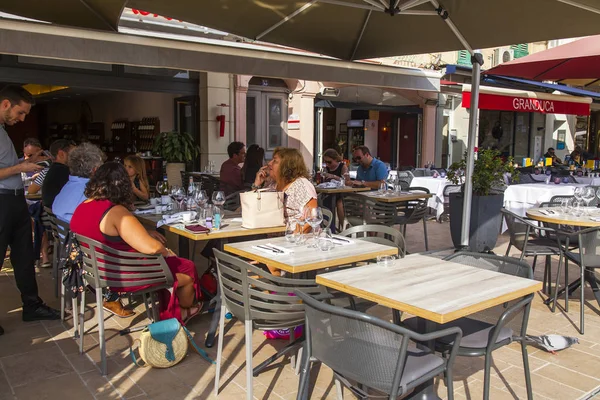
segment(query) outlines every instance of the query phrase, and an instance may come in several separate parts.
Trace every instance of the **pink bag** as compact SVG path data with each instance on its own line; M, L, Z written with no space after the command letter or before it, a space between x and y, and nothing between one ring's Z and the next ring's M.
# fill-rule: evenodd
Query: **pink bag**
M269 330L263 332L267 339L284 339L289 340L290 336L290 329L279 329L277 330ZM303 324L294 328L295 338L299 338L303 332Z

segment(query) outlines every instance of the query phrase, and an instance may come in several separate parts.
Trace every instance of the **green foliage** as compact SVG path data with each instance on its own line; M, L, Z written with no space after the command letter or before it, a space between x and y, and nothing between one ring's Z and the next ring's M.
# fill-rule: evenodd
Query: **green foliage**
M183 163L191 161L200 154L199 146L195 145L193 139L189 133L169 132L162 132L155 139L152 152L161 156L166 161L172 163Z
M505 162L500 156L500 152L496 150L486 149L481 149L477 154L477 158L474 162L474 170L472 179L473 185L473 195L486 196L492 194L493 189L504 185L504 174L507 173L511 174L513 180L518 180L518 173L514 167L514 162L512 157L507 158ZM466 167L466 152L464 157L461 161L453 163L448 170L447 179L456 185L463 184Z

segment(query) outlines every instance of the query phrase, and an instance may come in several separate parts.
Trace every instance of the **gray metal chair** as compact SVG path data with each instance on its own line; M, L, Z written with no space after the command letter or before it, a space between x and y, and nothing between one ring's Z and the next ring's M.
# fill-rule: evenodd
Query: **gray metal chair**
M398 255L402 258L405 256L406 252L405 240L401 232L393 227L375 224L363 225L355 226L345 230L338 235L342 236L354 238L359 240L371 242L398 248Z
M227 211L235 211L239 209L240 209L241 205L240 198L240 193L245 192L245 190L241 190L230 194L226 196L225 201L224 205L223 203L223 208Z
M92 286L95 290L97 306L96 311L98 318L99 340L101 359L101 371L103 376L107 374L106 355L104 329L104 321L102 289L110 286L111 290L116 291L141 286L150 286L145 289L134 292L143 295L149 319L157 322L159 318L157 291L163 289L169 289L173 287L174 278L162 255L151 255L135 252L119 251L82 235L74 234L80 245L80 249L83 255L83 276L88 285ZM79 352L83 354L85 299L85 294L82 294L79 311L80 345Z
M519 260L523 260L526 257L533 257L533 263L532 268L534 272L538 256L545 256L545 267L543 281L543 292L549 292L551 285L551 256L561 256L561 250L554 238L556 235L556 230L550 227L542 227L510 211L503 208L501 211L505 219L510 236L510 240L505 255L508 256L512 246L516 247L521 253ZM542 233L547 235L543 237Z
M426 220L428 213L428 199L421 199L417 200L413 200L397 204L396 216L394 220L394 224L402 225L403 229L403 236L406 237L406 225L415 224L422 221L423 225L425 246L426 251L428 251L428 238ZM413 187L409 189L411 193L420 192L429 194L429 190L427 188Z
M492 352L515 341L520 342L523 360L528 400L533 398L527 350L526 335L531 303L534 295L530 294L512 302L483 311L479 319L477 315L467 318L461 318L446 324L438 325L438 329L446 329L450 327L460 328L463 334L458 351L458 355L468 357L485 357L484 370L484 400L489 399L490 373L492 358ZM515 276L531 279L533 278L533 271L530 265L513 257L506 257L480 253L461 252L446 256L445 260ZM455 341L449 337L443 337L436 342L436 350L446 354L454 350ZM419 318L410 318L402 322L408 327L418 331L423 326L419 322ZM486 322L490 315L499 315L495 323ZM519 314L522 314L522 319L515 319Z
M398 212L396 204L382 202L365 197L364 202L364 213L363 215L365 224L380 224L388 226L394 225Z
M443 222L442 221L443 216L445 216L449 215L450 203L450 194L453 193L460 193L462 190L462 185L447 185L446 187L445 185L443 192L444 210L442 214L439 219L439 222Z
M326 304L300 291L295 291L306 307L306 341L304 346L300 382L297 399L308 398L311 365L317 362L325 364L334 371L334 377L352 390L354 394L366 394L358 385L375 389L387 394L389 399L394 399L405 394L422 383L444 373L446 380L448 399L453 399L452 367L461 339L460 328L451 328L438 332L422 335L367 314ZM417 348L416 342L431 341L445 337L451 339L454 343L447 359Z
M351 226L355 226L365 224L365 207L366 197L358 194L350 194L343 196L343 200L345 221Z
M322 207L321 208L323 216L323 220L321 224L321 229L326 229L330 227L333 217L333 212L326 208Z
M208 198L212 198L213 192L221 190L221 181L217 178L213 176L206 174L202 174L200 177L201 184L201 188L206 191Z
M511 179L511 184L523 184L540 183L544 183L544 181L538 181L533 178L530 173L522 173L518 175L518 179L512 180Z
M409 190L411 184L414 177L413 173L410 171L398 171L397 174L399 183L402 191L406 191Z
M325 289L309 279L294 279L275 276L266 271L244 261L236 257L214 249L216 259L221 300L216 372L215 377L215 395L218 395L224 332L224 321L226 309L245 324L245 334L247 399L253 399L253 376L257 376L262 370L280 357L300 347L301 340L296 340L293 334L294 328L304 323L304 304L298 301L297 297L290 295L295 289L315 295L327 296ZM254 329L262 330L285 329L290 329L290 344L252 370L252 333Z
M600 256L598 251L600 247L600 227L594 227L580 230L576 232L557 231L557 236L565 239L557 241L564 255L565 261L565 289L563 289L565 294L565 310L568 311L568 298L569 294L578 288L580 289L580 333L584 335L585 282L589 283L597 300L600 302L600 298L597 294L599 289L597 279L594 272L595 269L600 268ZM579 282L569 284L568 279L568 261L574 262L580 269L580 273ZM558 293L559 279L562 268L562 257L560 258L558 267L554 294L552 312L555 312ZM579 251L575 252L571 245L571 238L577 238Z

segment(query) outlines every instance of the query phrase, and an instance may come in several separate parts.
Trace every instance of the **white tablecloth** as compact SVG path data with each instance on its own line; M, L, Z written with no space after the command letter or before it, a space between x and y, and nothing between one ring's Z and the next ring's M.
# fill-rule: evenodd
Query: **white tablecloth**
M525 217L527 209L539 206L541 203L550 201L553 196L562 195L572 195L576 187L583 187L587 184L553 184L537 183L535 184L518 184L510 185L504 193L504 208L518 215ZM503 233L507 228L503 221Z
M595 177L595 178L583 176L579 177L575 175L574 177L577 182L583 184L596 186L600 186L600 177ZM534 175L536 174L531 174L531 176L534 180L542 182L546 180L546 175L542 174Z
M444 188L452 183L445 178L437 177L439 178L427 177L414 177L411 183L411 187L423 187L428 189L433 196L428 200L428 206L436 210L436 217L439 218L444 210L444 201L443 194Z

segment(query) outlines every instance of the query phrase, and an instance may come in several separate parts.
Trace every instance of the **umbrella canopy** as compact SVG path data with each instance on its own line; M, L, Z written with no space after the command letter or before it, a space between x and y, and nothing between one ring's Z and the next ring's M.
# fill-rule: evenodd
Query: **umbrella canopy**
M28 0L20 0L16 1L2 1L0 5L0 11L7 13L57 24L71 26L100 30L108 30L117 31L120 17L125 5L126 0L54 0L50 1Z
M588 86L600 80L600 35L592 36L508 62L488 70L484 73L523 78L542 81L546 80L581 86Z
M589 11L594 8L600 13L600 0L459 0L430 1L426 0L243 0L128 0L127 6L191 22L238 35L250 39L276 43L348 60L467 49L486 48L509 44L524 43L557 38L576 37L600 33L600 14ZM456 27L464 39L463 43L449 28L449 21ZM581 4L582 8L565 3Z

